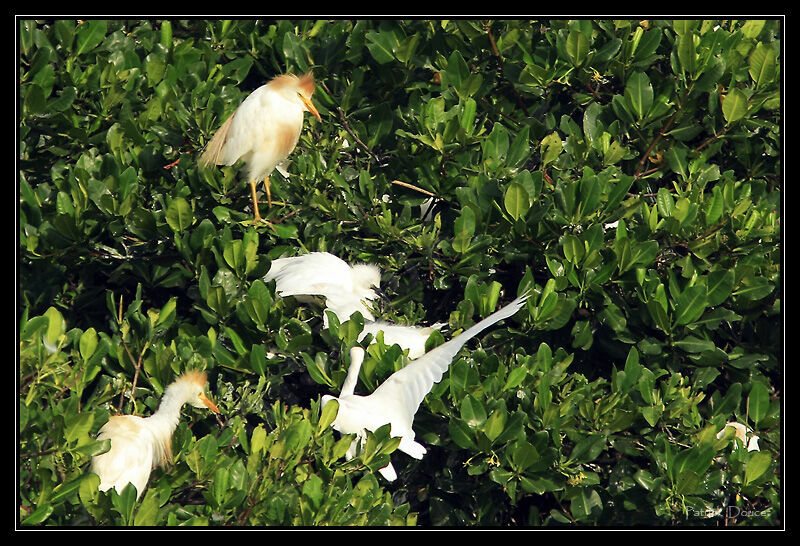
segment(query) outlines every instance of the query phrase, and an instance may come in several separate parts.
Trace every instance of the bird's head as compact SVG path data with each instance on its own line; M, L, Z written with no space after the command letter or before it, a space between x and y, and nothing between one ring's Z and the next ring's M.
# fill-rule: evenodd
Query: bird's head
M352 266L353 285L366 293L361 296L370 299L374 299L375 295L371 288L380 286L381 276L381 272L379 268L372 264L356 264Z
M312 72L298 76L291 74L285 74L277 76L270 81L268 85L272 90L277 92L282 95L285 99L291 102L300 104L303 110L312 113L318 120L322 120L319 112L311 101L311 97L315 89L315 83Z
M185 400L194 407L201 408L207 408L215 413L219 413L219 409L208 397L205 393L207 381L207 377L205 372L194 370L186 372L177 379L173 385L185 392Z

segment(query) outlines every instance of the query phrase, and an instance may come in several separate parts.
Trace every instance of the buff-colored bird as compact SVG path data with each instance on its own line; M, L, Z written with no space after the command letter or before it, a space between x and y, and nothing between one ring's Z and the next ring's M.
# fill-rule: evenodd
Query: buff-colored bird
M320 114L310 100L316 85L310 72L299 77L291 74L280 75L251 93L223 124L208 144L200 159L200 164L207 167L213 165L232 165L241 159L245 164L245 174L250 184L255 223L262 220L259 212L256 185L259 180L264 180L269 205L271 205L270 175L277 165L288 157L297 145L303 124L304 112L308 111L321 120Z
M166 388L157 411L149 417L144 418L132 415L113 416L101 428L97 437L98 440L110 439L111 445L109 451L93 457L90 470L100 477L99 489L104 492L113 487L120 494L129 483L134 485L137 491L137 499L141 496L147 483L152 469L171 461L172 457L171 441L172 435L178 423L182 406L186 403L199 408L205 407L218 414L218 407L207 397L204 391L207 382L206 373L198 371L187 371Z

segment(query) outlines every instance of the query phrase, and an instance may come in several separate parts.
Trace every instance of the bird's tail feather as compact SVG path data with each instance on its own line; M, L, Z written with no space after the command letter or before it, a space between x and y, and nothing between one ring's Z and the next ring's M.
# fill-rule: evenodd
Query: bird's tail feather
M223 152L224 146L227 140L231 125L236 112L234 112L223 124L217 131L208 144L199 161L202 166L207 167L224 163L224 156Z

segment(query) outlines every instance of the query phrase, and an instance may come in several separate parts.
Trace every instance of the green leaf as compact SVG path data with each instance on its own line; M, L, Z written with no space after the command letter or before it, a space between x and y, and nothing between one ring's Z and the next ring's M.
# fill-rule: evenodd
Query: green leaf
M85 21L78 27L77 38L77 47L75 53L75 57L89 52L96 48L104 39L107 31L107 21L91 19Z
M133 521L133 525L136 526L150 527L156 525L158 520L159 504L158 492L154 489L150 489L146 493L137 511Z
M484 143L483 151L484 163L488 160L493 169L504 163L510 144L510 138L507 130L501 123L495 123L493 129Z
M694 80L694 74L697 68L697 55L694 40L694 35L691 31L680 36L679 40L677 53L683 70L686 73Z
M716 346L712 340L698 338L690 335L675 341L673 345L689 353L699 353L707 351L713 351Z
M675 323L679 325L684 325L695 321L701 316L705 309L707 304L706 287L698 285L687 287L676 300Z
M735 280L735 275L733 270L717 270L709 273L707 283L707 305L713 307L718 306L728 299L732 292Z
M683 495L690 495L695 491L700 483L700 476L693 470L688 469L680 472L677 477L675 485L677 493Z
M756 84L756 90L760 89L764 86L774 81L777 75L778 66L776 50L769 45L759 42L754 49L749 58L748 64L750 76Z
M571 61L576 68L582 65L586 59L589 49L589 43L587 38L580 30L571 30L568 35L565 46L566 51Z
M507 187L504 198L504 205L508 213L515 221L525 216L530 208L530 199L528 193L522 185L516 182L512 182Z
M317 428L317 434L321 434L326 428L332 424L336 417L339 409L339 404L337 400L330 400L322 409Z
M468 394L462 401L461 406L461 419L469 426L474 428L483 424L487 418L486 412L482 404L475 398Z
M692 19L690 20L674 20L672 24L674 30L679 36L683 36L692 32L697 28L699 21Z
M512 452L511 453L511 462L514 469L518 472L523 472L533 464L540 458L540 454L534 446L526 441L520 441L515 444Z
M472 436L472 432L466 423L457 418L451 418L448 425L448 430L450 437L454 443L463 449L475 449L476 447Z
M664 409L663 405L658 405L654 406L639 407L642 415L651 427L655 427L661 417Z
M767 386L760 382L754 382L748 397L748 416L757 426L766 416L769 410L770 404L770 398Z
M556 131L549 135L545 136L540 143L541 163L543 167L544 167L556 160L561 153L563 148L561 138Z
M653 89L649 78L644 72L635 72L629 78L626 85L624 93L625 98L632 111L636 114L638 120L642 120L649 110L653 102Z
M562 237L563 254L568 261L577 265L583 259L585 252L585 247L583 242L577 237L571 234L567 234Z
M759 451L757 452L753 452L748 461L745 468L744 485L748 485L756 480L764 474L769 468L772 462L772 457L770 453L765 451Z
M65 332L66 324L62 315L55 307L50 307L45 311L44 315L49 320L47 329L44 337L44 341L51 346L55 346L63 333Z
M468 78L470 71L460 52L458 50L454 50L449 57L446 71L448 82L455 88L457 93L460 95L462 94L461 89L462 85Z
M43 522L52 514L54 507L49 502L44 504L40 505L24 519L21 522L22 525L37 525Z
M530 158L530 128L526 125L520 130L514 138L508 151L506 162L509 168L516 168L524 164Z
M743 92L737 88L730 88L722 103L722 111L728 126L729 125L743 118L747 112L748 106L748 102L747 98Z
M667 218L671 216L674 206L674 201L668 189L662 187L658 189L656 200L659 212L662 217Z
M89 360L96 350L98 342L98 338L94 328L90 328L82 333L79 342L80 353L84 363Z
M606 439L604 435L598 434L589 434L578 441L570 454L569 459L570 463L575 464L584 464L595 460L606 447Z
M454 223L455 232L452 245L454 250L461 253L466 252L469 248L469 244L475 232L476 222L475 214L470 206L463 206L461 213Z
M592 488L582 488L577 496L572 498L570 505L570 511L573 517L580 522L594 517L598 517L603 512L603 503L598 493Z
M122 516L123 524L128 525L132 524L133 513L136 503L137 492L136 487L132 484L127 484L120 495L115 488L110 489L113 508Z
M395 60L394 52L398 45L397 38L393 32L387 31L370 31L365 34L367 41L367 47L374 59L380 64L386 64Z
M177 197L170 202L167 208L165 218L170 227L177 233L181 233L193 223L194 215L190 205L187 200L182 197Z
M469 97L464 100L462 114L460 118L460 123L463 129L470 135L474 132L474 123L476 115L477 103L473 98Z
M687 161L688 151L686 147L682 145L674 145L668 149L664 155L671 169L679 175L680 175L683 180L688 180L688 163Z

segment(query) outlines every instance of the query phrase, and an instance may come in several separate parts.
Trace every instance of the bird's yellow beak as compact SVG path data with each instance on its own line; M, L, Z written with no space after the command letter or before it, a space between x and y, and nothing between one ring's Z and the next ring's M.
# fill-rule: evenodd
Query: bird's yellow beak
M204 393L200 393L199 396L200 399L203 403L205 405L213 412L216 413L220 413L218 408Z
M318 111L311 101L311 100L305 97L301 94L298 95L308 111L314 115L317 119L321 121L321 117Z

